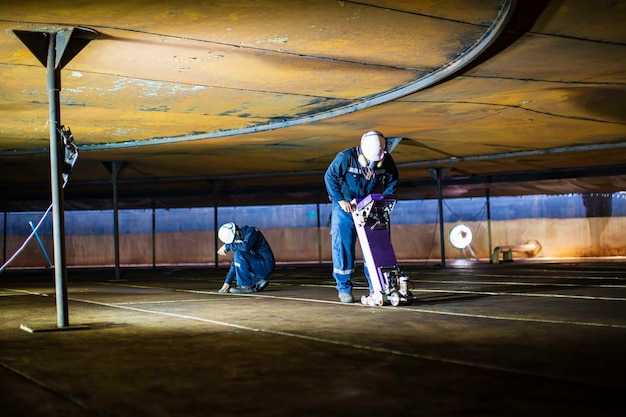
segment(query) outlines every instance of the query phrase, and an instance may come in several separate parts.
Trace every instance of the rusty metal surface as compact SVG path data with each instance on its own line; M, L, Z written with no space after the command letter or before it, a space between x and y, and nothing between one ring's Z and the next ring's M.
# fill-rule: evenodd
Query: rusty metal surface
M494 0L442 2L392 0L381 2L320 1L258 1L204 2L126 1L77 2L55 0L3 3L0 13L0 165L4 175L0 183L4 200L46 199L48 138L45 70L12 30L48 30L76 26L92 28L100 34L62 70L61 122L71 127L81 151L68 196L99 198L110 195L110 175L101 162L117 160L127 162L121 174L122 192L161 197L168 194L194 195L217 186L240 194L239 202L254 188L255 198L270 201L274 189L285 187L307 200L320 199L320 175L338 150L355 145L363 132L374 127L388 136L404 138L393 152L403 181L423 181L429 179L428 167L449 167L451 177L577 169L617 168L608 178L579 184L583 191L618 191L624 181L626 155L624 99L626 72L624 2L571 0L530 2L513 9L507 28L478 58L463 60L493 28L510 2ZM455 64L460 66L434 85L419 85L420 81ZM571 192L569 181L552 181L551 192ZM406 186L406 196L427 195L417 187ZM493 185L493 194L514 192L510 187ZM524 193L535 191L531 182L514 188ZM472 195L471 185L454 193Z

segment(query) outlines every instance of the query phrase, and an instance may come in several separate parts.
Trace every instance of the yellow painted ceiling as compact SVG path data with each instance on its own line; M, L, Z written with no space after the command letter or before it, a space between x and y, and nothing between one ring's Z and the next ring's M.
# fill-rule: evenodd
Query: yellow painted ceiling
M548 0L516 3L507 0L278 1L274 0L244 1L105 1L29 0L0 6L0 140L0 190L6 205L22 201L47 201L49 192L49 103L45 68L14 31L57 33L74 27L95 30L98 35L61 70L60 112L62 124L70 127L81 153L64 194L70 204L87 207L111 196L110 161L123 162L118 185L125 200L179 200L177 204L215 202L243 204L326 200L321 174L339 150L356 145L363 132L374 128L399 141L392 154L400 169L402 197L433 197L432 169L445 168L444 191L447 196L483 195L487 187L495 194L610 192L626 189L626 52L626 1Z

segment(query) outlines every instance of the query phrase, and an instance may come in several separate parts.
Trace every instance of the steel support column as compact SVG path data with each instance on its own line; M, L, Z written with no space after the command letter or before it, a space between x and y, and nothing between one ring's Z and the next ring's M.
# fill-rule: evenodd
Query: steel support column
M123 161L113 161L111 164L112 184L113 192L113 204L114 226L114 244L115 266L115 276L116 280L121 279L120 260L119 230L119 210L118 187L118 182L119 174L125 164Z
M217 252L219 248L218 235L219 221L218 217L219 211L218 209L219 205L219 192L220 184L218 181L214 181L213 184L214 206L214 226L213 224L214 230L214 255L215 269L219 269L219 256Z
M321 209L319 200L316 204L316 214L317 222L316 226L317 230L317 244L318 260L318 264L322 264L322 247L321 224Z
M488 252L491 257L492 249L492 240L491 219L490 198L490 189L486 187L485 193L486 191L486 208L487 214L488 236Z
M57 311L57 327L69 326L69 313L67 303L65 240L64 207L64 198L61 171L62 163L59 163L59 156L62 152L62 146L58 132L61 128L60 117L60 92L61 88L60 69L55 69L56 53L56 41L57 37L53 34L48 34L49 41L47 65L47 85L49 101L50 155L51 189L53 225L54 259L55 280Z
M446 266L445 243L444 227L443 204L443 191L442 180L447 174L450 168L436 168L434 169L430 169L428 170L435 179L437 183L438 206L439 218L440 249L441 255L441 265L444 269Z
M156 269L156 205L153 199L152 203L151 214L151 221L152 219L151 226L151 237L152 257L152 267Z
M8 220L7 215L8 207L7 209L7 205L6 201L4 205L3 216L3 255L2 260L3 265L7 258L6 259L7 251L6 253L7 243L7 228ZM4 271L0 271L0 275L2 272Z
M46 83L49 101L50 159L51 191L53 222L54 263L57 312L57 326L61 328L69 326L69 316L67 302L64 214L63 181L62 175L63 159L59 160L59 156L63 154L64 145L60 139L61 122L60 111L61 69L92 40L97 37L97 32L87 28L65 28L56 30L40 31L28 31L14 30L16 35L45 67L47 72Z

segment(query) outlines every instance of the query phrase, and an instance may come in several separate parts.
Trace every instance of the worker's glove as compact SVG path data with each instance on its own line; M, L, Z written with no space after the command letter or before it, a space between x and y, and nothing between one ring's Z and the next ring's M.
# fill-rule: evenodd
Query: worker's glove
M217 254L222 256L226 255L226 254L228 251L225 244L218 249Z
M345 200L341 200L338 204L344 212L350 213L354 211L355 210L355 206L347 201Z

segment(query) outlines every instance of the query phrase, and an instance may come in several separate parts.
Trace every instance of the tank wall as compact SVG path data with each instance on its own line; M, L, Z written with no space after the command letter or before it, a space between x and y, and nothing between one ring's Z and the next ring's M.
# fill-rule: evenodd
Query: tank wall
M542 246L538 258L626 256L626 214L623 192L608 200L604 197L593 201L576 196L533 198L492 199L490 223L486 218L485 199L462 199L447 201L444 210L444 238L446 259L467 259L475 255L482 259L489 259L489 225L491 229L491 251L498 246L523 244L535 240ZM258 226L270 244L278 262L327 262L331 260L331 241L329 231L330 205L319 205L225 208L217 209L219 223L214 220L214 208L166 210L140 210L120 212L120 265L214 264L216 257L214 225L227 221ZM419 201L399 202L392 213L391 238L398 261L441 259L438 217L436 200ZM66 212L66 260L68 266L110 266L115 264L112 212ZM19 248L32 230L28 222L36 224L43 213L9 213L6 217L7 229L3 243L5 261ZM45 267L49 265L38 240L32 239L9 267ZM473 234L471 249L458 250L449 243L449 231L460 222L469 226ZM53 261L51 220L46 219L38 231L38 235L49 257ZM514 258L527 258L528 253L514 253ZM231 257L219 257L219 262L228 262Z

